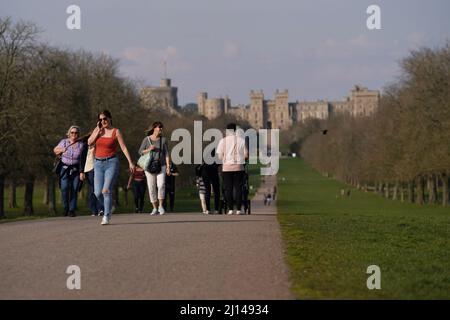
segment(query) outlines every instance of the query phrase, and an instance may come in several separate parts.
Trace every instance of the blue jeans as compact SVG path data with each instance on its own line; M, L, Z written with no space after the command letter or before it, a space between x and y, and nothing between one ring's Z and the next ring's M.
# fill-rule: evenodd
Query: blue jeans
M88 205L90 209L92 214L98 214L102 211L104 211L103 205L97 198L94 191L94 170L92 170L88 172L87 171L86 175L88 182L89 187L88 196Z
M112 191L116 182L119 171L119 160L116 155L116 157L106 160L102 161L95 159L94 166L94 189L95 195L100 202L104 208L104 216L110 217L111 213L112 203Z
M60 185L62 196L62 200L65 214L71 211L75 212L77 205L77 188L79 184L79 171L69 166L63 166L60 177Z

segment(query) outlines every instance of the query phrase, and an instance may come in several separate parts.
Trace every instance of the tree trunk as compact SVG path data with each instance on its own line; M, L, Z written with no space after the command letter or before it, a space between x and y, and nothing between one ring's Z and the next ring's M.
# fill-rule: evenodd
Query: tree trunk
M4 207L4 192L5 180L5 176L1 174L0 175L0 218L4 218L5 214Z
M449 178L447 174L445 173L441 175L442 185L442 197L443 195L442 204L444 206L448 206L449 202Z
M25 184L24 206L24 214L27 215L33 215L34 212L33 207L33 195L35 178L33 175L29 175L26 179Z
M414 180L410 180L408 183L408 198L409 202L414 203L415 197L415 185Z
M377 194L382 195L383 186L382 182L377 182L376 185L376 190Z
M113 190L113 200L115 204L116 207L119 207L120 206L119 197L119 189L118 184L116 184Z
M425 191L424 180L423 176L419 176L417 179L417 193L418 191L417 198L417 202L419 205L423 205L425 200Z
M398 196L398 193L399 183L400 182L396 181L393 189L393 194L392 198L393 200L397 200Z
M16 196L17 183L15 179L11 180L11 181L9 197L9 208L17 208L17 194Z
M45 184L46 182L46 188L44 190L43 200L42 201L43 205L48 206L49 204L49 196L48 191L49 193L49 186L50 188L49 183L50 183L49 178L48 176L47 176L46 180Z
M125 186L123 189L124 193L124 204L127 208L128 206L128 190Z
M385 198L389 199L390 195L390 186L389 182L386 182L385 184L385 188L384 192L385 190L384 194Z
M48 197L47 202L49 214L50 213L56 214L56 192L55 187L56 183L55 182L55 178L53 175L49 175L48 177L47 175L47 193Z
M437 193L436 184L435 179L436 181L436 177L435 175L431 175L429 176L428 177L428 186L429 194L428 203L433 204L437 202Z
M403 203L405 200L405 191L404 184L402 181L400 184L400 190L401 202Z

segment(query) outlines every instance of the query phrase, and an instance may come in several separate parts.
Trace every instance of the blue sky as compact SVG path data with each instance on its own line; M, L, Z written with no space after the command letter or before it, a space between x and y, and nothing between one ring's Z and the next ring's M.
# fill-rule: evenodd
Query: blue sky
M120 60L121 74L149 85L158 85L163 73L163 60L168 62L168 75L179 89L179 104L194 102L199 91L207 91L210 96L230 96L233 104L250 102L248 97L250 89L263 90L267 98L271 98L276 89L289 89L290 100L343 99L355 83L379 90L399 75L398 62L411 50L423 46L440 46L450 39L450 0L392 0L388 1L364 0L318 0L312 1L290 0L125 0L41 0L37 1L0 0L0 16L12 16L14 20L32 20L44 30L41 38L51 44L77 49L81 48L95 52L105 52ZM374 3L381 7L382 30L369 31L366 26L367 7ZM81 30L67 30L66 25L66 9L71 3L81 7Z

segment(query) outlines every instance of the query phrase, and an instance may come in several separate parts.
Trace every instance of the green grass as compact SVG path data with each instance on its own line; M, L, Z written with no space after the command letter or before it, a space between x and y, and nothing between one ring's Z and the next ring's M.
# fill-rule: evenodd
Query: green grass
M4 219L0 219L0 223L5 222L53 217L62 215L63 211L62 205L59 201L59 189L56 190L57 194L57 214L49 214L47 206L43 204L43 199L45 186L40 184L36 184L33 196L34 215L30 216L23 216L24 187L17 187L17 208L6 208L6 215ZM175 196L175 212L201 212L201 207L197 189L195 185L183 188L177 188ZM115 214L126 213L134 213L134 208L133 195L131 189L128 193L128 205L125 205L125 195L121 190L119 193L119 200L120 206L116 208ZM253 186L250 195L252 197L260 184L259 165L249 165L250 185ZM77 215L90 215L90 211L86 205L86 200L79 197ZM144 212L151 212L151 205L146 194ZM8 190L5 190L5 204L9 203L7 198Z
M340 189L349 187L334 180L323 177L312 169L300 159L286 159L281 161L278 179L279 191L278 202L279 220L286 249L287 260L291 270L292 289L298 299L450 299L450 209L438 206L422 206L385 199L376 194L368 193L352 189L350 198L340 196ZM366 285L367 277L366 270L369 265L378 265L381 269L381 290L368 290Z

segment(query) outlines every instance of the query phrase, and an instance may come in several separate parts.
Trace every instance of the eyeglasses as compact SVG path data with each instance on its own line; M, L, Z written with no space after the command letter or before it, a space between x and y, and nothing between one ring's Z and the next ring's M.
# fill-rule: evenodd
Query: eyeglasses
M70 132L70 134L79 134L79 132L75 131L77 132Z
M99 118L99 121L108 121L108 118L106 117L102 118Z

